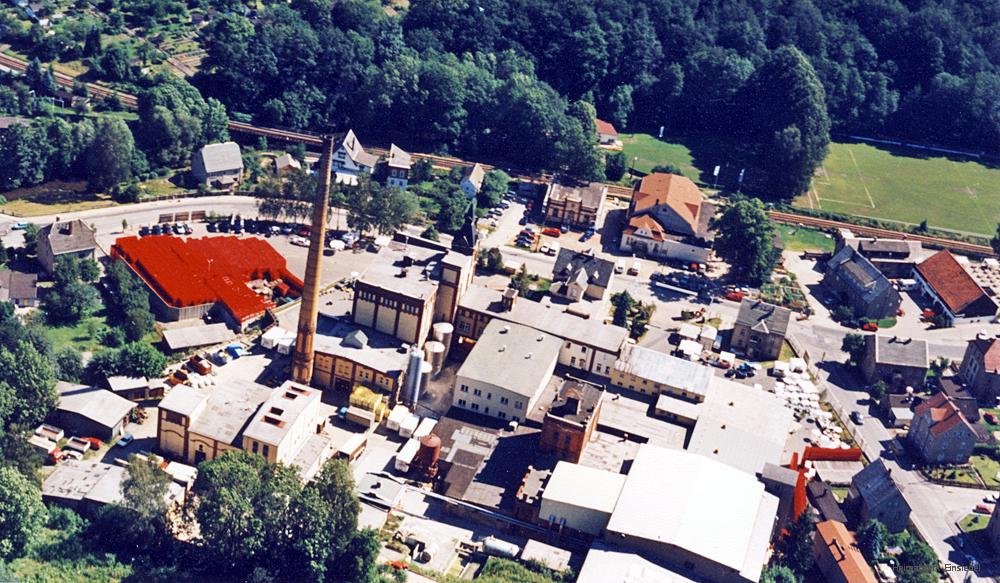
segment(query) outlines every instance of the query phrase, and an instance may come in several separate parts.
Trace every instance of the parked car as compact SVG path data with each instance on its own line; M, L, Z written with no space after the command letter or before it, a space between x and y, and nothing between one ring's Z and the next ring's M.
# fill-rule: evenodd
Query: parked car
M129 445L134 439L134 435L127 433L121 437L122 438L117 441L115 445L119 447L123 447Z
M360 236L357 233L348 231L340 238L346 245L350 246L357 242Z
M293 230L293 226L288 224L281 226L280 231L281 229L281 233L287 235L292 234Z
M993 508L986 504L979 504L974 508L973 512L979 514L989 515L993 513Z
M298 229L297 234L301 237L309 237L311 233L311 229L306 226L302 226Z
M208 222L207 228L208 232L212 232L213 233L218 232L219 228L217 222Z
M559 229L561 233L565 234L569 232L570 229L569 228L567 225L563 224L564 225L560 225Z
M864 422L863 417L859 411L852 411L849 416L852 422L858 425L862 425Z
M94 437L83 437L79 438L89 443L92 449L97 450L104 446L104 442L98 438Z
M139 236L142 237L148 236L151 232L150 228L147 226L142 226L139 230Z
M558 237L562 234L560 230L552 227L547 228L543 229L542 234L553 237Z
M726 299L731 301L738 302L742 301L746 295L744 292L733 290L726 293Z
M634 260L629 268L627 272L629 276L630 275L636 276L639 275L641 266L639 260Z
M879 330L878 324L874 322L864 322L860 328L865 331L876 332Z
M12 227L13 230L25 230L29 224L25 222L20 222L15 224Z
M293 245L307 247L310 245L310 241L306 238L302 236L294 235L288 241Z
M624 273L625 269L624 265L622 261L619 261L615 264L614 271L616 274L620 274Z

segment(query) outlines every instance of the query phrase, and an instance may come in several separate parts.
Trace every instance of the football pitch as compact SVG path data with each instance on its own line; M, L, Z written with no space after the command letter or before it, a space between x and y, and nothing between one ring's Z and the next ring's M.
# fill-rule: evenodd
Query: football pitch
M928 226L974 234L993 235L1000 220L1000 169L990 168L976 161L964 161L942 157L909 157L861 143L832 143L828 157L816 172L810 192L794 201L797 206L914 224L927 220Z

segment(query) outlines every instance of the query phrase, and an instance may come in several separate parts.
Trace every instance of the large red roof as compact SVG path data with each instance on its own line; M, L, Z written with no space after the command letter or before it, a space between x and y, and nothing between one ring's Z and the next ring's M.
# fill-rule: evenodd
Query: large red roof
M952 313L957 315L963 312L972 304L984 298L989 299L984 291L948 250L942 250L932 256L916 266L916 270L940 298Z
M263 239L226 236L186 239L170 236L153 236L138 238L133 236L118 239L112 249L112 256L126 261L143 280L167 303L175 307L183 307L219 302L240 322L260 314L273 305L271 301L255 293L246 284L253 279L279 280L297 294L302 292L303 282L287 270L285 259Z

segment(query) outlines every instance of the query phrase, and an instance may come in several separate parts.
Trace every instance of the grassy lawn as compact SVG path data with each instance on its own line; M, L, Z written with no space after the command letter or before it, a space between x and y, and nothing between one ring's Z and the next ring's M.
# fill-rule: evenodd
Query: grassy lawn
M979 485L979 482L973 470L966 468L930 468L928 472L935 479L939 480L972 485Z
M161 197L182 194L189 191L181 186L182 173L173 176L161 177L141 183L140 186L146 195L152 197Z
M990 516L988 516L977 514L969 514L961 520L959 524L962 531L966 533L970 533L985 529L988 525Z
M795 205L832 211L917 224L926 219L929 226L977 234L992 235L1000 218L1000 169L990 168L977 162L952 160L941 157L910 157L916 152L908 151L893 152L861 143L832 143L829 155L817 172L811 193L796 200Z
M680 168L684 175L695 181L700 180L700 170L695 167L692 155L689 149L681 144L662 141L652 135L644 134L620 134L619 138L623 143L623 150L627 159L627 164L630 169L633 165L633 158L635 158L634 167L637 171L650 172L654 166L659 165L672 164Z
M1 207L4 213L25 217L64 213L107 207L117 204L107 195L86 192L86 184L82 182L71 182L53 181L28 188L22 188L2 193L9 201Z
M81 351L94 351L102 346L97 338L100 330L106 326L106 313L102 309L96 313L82 320L74 326L45 327L48 336L53 343L54 347L59 348L70 344ZM93 337L90 331L94 331Z
M787 362L794 358L795 354L791 347L787 342L783 342L781 348L778 360L781 361Z
M841 503L845 501L848 495L849 491L849 487L843 486L832 486L831 490L835 498Z
M978 455L970 458L970 460L985 483L992 489L1000 489L1000 482L997 478L1000 473L1000 462L983 455Z
M778 224L776 227L785 249L790 251L799 252L810 251L833 252L835 247L835 242L833 238L824 232L816 229L800 228L790 225Z

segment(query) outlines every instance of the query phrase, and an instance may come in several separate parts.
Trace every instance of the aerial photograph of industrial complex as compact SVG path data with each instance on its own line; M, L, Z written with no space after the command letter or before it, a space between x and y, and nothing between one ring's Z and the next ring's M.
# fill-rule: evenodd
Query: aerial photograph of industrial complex
M1000 4L994 0L7 0L0 3L0 583L1000 583Z

